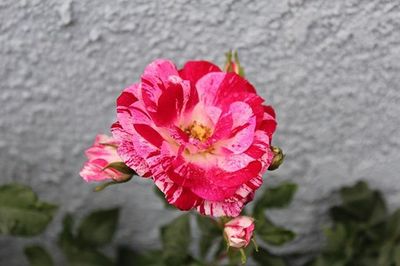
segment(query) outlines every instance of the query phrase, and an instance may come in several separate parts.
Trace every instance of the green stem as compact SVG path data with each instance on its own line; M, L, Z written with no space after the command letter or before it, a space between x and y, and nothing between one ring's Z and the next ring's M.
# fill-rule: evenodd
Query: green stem
M111 185L117 184L119 182L113 181L109 181L111 182L107 182L97 186L94 189L94 191L97 192L104 190L105 188Z

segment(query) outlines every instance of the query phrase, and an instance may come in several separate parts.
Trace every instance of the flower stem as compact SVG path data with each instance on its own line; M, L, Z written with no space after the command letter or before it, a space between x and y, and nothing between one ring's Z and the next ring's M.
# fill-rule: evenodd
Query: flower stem
M109 181L111 182L107 182L97 186L94 189L94 191L97 192L104 190L106 188L111 185L117 184L119 182L113 181Z

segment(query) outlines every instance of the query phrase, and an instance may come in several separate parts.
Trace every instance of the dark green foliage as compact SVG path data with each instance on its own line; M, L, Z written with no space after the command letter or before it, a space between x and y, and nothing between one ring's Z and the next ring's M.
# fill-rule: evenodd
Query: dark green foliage
M273 223L266 217L265 217L258 220L257 219L256 226L256 234L265 242L271 245L274 245L279 246L291 241L296 237L295 233L283 227L278 226Z
M101 248L111 243L113 237L117 227L119 212L119 209L98 210L89 214L76 224L72 215L66 214L63 220L63 227L58 237L58 245L65 257L67 266L190 266L222 265L227 261L223 258L229 258L228 266L241 264L242 258L240 250L232 248L228 251L223 235L223 224L231 219L223 216L220 220L198 214L194 214L200 233L199 245L200 257L195 257L189 252L189 248L192 243L189 213L180 216L161 228L160 233L163 246L161 250L156 250L139 253L128 248L120 247L116 253L115 260L105 255ZM24 218L24 213L38 212L41 216L46 217L40 227L35 227L35 216L29 216L30 220L26 216L22 227L18 222L9 227L9 223L1 224L2 233L23 235L27 236L37 234L44 230L46 226L51 219L56 207L39 201L36 196L29 188L19 185L8 185L0 188L0 213L8 208L16 208ZM275 245L281 245L294 238L294 234L290 231L274 224L265 216L265 210L269 208L281 208L287 206L290 202L296 189L295 185L286 183L274 188L268 189L256 204L255 212L256 218L256 235L267 243ZM25 253L31 266L43 266L54 265L51 257L41 246L30 246L25 249ZM244 251L247 257L253 256L260 265L282 266L283 260L263 249L256 253L254 245L250 244ZM0 222L4 222L5 218L0 216Z
M83 219L78 229L78 233L74 233L74 224L72 215L65 215L63 222L63 230L59 235L59 239L58 243L65 256L69 266L113 266L115 265L113 261L102 253L97 247L110 243L114 234L118 220L119 209L111 209L109 210L99 210L92 213Z
M273 255L266 250L264 249L259 249L259 251L254 253L253 254L253 258L259 265L268 266L285 266L287 265L283 259L281 257Z
M196 215L197 223L201 233L199 246L200 244L200 253L203 258L206 256L210 249L217 240L221 241L222 239L222 229L221 225L219 225L217 221L209 217L200 215Z
M179 217L169 224L161 229L163 248L162 257L165 264L153 264L156 265L176 266L197 265L221 265L218 258L229 257L229 265L237 265L241 264L241 255L239 250L232 248L227 252L226 244L223 238L223 223L227 222L229 219L216 220L209 217L196 214L196 218L197 224L200 230L200 239L199 246L201 258L204 260L210 256L215 259L213 262L202 262L191 257L188 253L188 246L190 242L190 236L189 215L184 215ZM285 183L274 188L267 189L260 199L256 203L254 213L256 215L256 229L255 234L267 243L273 245L282 245L292 240L295 236L293 232L277 225L273 224L264 214L265 210L269 208L281 208L286 207L290 203L297 188L296 184ZM256 253L253 245L250 245L244 250L247 257L255 256L256 260L260 265L285 266L285 262L280 258L271 254L266 250L262 249ZM142 259L158 257L146 255L141 256ZM144 260L141 265L154 265ZM210 255L210 249L214 247L214 252Z
M385 202L380 192L375 190L371 190L365 182L359 182L353 186L342 188L340 192L342 204L331 208L330 213L333 225L324 231L328 242L321 254L313 261L307 264L313 266L377 266L400 266L400 209L392 214L388 213Z
M80 240L92 246L100 246L108 243L111 241L116 229L118 220L119 213L119 209L112 209L108 210L98 210L90 214L85 218L82 221L78 229L78 235Z
M297 185L290 183L283 183L276 187L267 188L263 194L256 203L253 211L253 215L256 220L256 228L255 232L258 237L265 242L271 245L282 245L294 239L296 235L291 231L280 226L275 225L271 220L266 217L264 213L266 209L273 208L282 208L288 206L292 200L295 193L297 189Z
M297 190L297 185L292 183L285 182L276 187L269 188L268 187L260 198L256 203L254 209L254 214L258 214L266 209L271 208L283 208L288 206L292 200L294 195Z
M17 184L10 184L6 185L0 186L0 234L4 234L27 237L37 235L43 232L52 219L54 214L57 209L57 206L44 202L40 201L35 193L29 187Z
M142 253L138 253L127 248L119 248L117 266L137 266L135 265L145 266L206 266L202 262L192 257L189 253L189 248L191 243L190 214L185 214L178 217L160 229L161 239L163 247L162 250L155 250ZM203 226L208 227L204 221Z
M44 248L38 245L33 245L31 246L25 247L24 252L31 266L53 266L54 264L52 258Z
M191 243L190 216L189 214L183 214L168 224L163 226L160 231L162 244L163 246L162 250L155 250L142 253L138 253L125 247L121 247L118 252L117 266L134 266L138 265L143 266L185 266L189 265L196 266L201 266L201 263L190 255L188 250Z
M69 266L114 266L114 264L112 260L100 252L96 250L86 248L82 249L77 248L79 247L73 246L67 246L69 247L63 249L65 255Z
M191 236L189 220L190 216L186 214L179 217L174 220L169 224L162 227L161 230L161 238L163 246L163 254L162 254L165 264L168 266L184 265L184 263L187 259L188 255L188 249L191 242Z
M242 257L241 253L239 249L230 248L227 254L229 261L228 266L234 266L241 265L242 263ZM253 249L251 246L245 249L246 258L247 257L249 257L253 251Z
M133 266L137 265L150 266L166 266L163 262L162 255L162 251L154 250L156 251L150 251L146 253L142 254L136 252L132 250L127 247L120 247L118 250L118 257L116 266Z

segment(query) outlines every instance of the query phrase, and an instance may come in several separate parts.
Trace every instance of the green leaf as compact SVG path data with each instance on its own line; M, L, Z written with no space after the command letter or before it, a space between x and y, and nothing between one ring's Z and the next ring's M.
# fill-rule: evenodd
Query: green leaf
M58 238L58 244L61 249L62 249L67 246L72 245L75 241L72 231L73 230L74 220L71 214L66 214L63 219L63 228L61 232L59 233Z
M377 266L384 266L391 265L393 247L391 243L385 243L381 248L379 253L378 262Z
M210 265L205 262L201 261L191 256L188 256L188 257L185 262L184 265L187 266L208 266Z
M136 252L132 250L128 247L123 246L119 246L117 252L117 261L116 266L133 266L137 265L135 261L137 254Z
M352 265L369 266L393 266L395 254L394 244L397 240L396 234L399 234L400 212L389 217L384 199L379 191L371 190L365 182L360 182L350 187L343 187L340 191L342 200L342 204L331 208L330 213L333 223L332 228L326 230L327 243L321 255L310 265L315 266L348 266Z
M218 225L217 221L210 217L200 215L196 215L196 217L197 223L201 232L200 241L199 246L200 244L200 256L205 257L212 246L216 239L222 236L222 229L218 227Z
M74 222L73 218L70 214L66 214L63 220L63 228L59 235L58 240L58 244L65 256L69 266L114 266L114 262L112 260L95 249L95 246L91 246L79 239L74 236L73 229Z
M345 223L350 221L354 221L354 220L358 222L356 217L353 216L352 213L343 207L341 206L335 206L330 208L329 212L331 219L335 222L341 223Z
M229 262L229 266L245 265L248 258L252 256L255 250L255 246L251 244L244 248L229 248L226 255L227 255ZM226 243L225 245L225 251L226 249Z
M89 246L101 246L111 242L117 226L118 222L119 211L118 207L113 209L103 210L98 210L90 214L83 219L78 229L78 239Z
M254 215L257 216L264 211L265 208L282 208L288 206L292 200L294 195L297 190L297 185L292 183L285 182L276 187L268 188L266 189L260 199L256 203L254 209Z
M400 266L400 245L396 245L398 246L394 247L393 254L394 258L393 258L395 265L396 266Z
M332 218L338 221L345 219L346 220L352 219L360 222L367 223L373 225L377 224L386 219L387 213L386 206L381 194L377 191L371 190L365 182L361 181L351 187L343 187L340 191L341 197L343 202L339 213L345 215L341 216L342 215L337 216L333 215Z
M216 249L214 255L213 253L213 258L216 259L217 259L224 256L226 253L227 249L227 245L226 240L222 237L221 237L216 240L216 245L215 243Z
M163 256L166 266L172 266L182 265L188 256L188 248L191 241L191 236L189 219L189 215L186 214L179 217L174 220L169 224L161 228L161 235L163 246Z
M373 203L370 207L371 211L370 210L370 215L368 221L369 226L374 226L379 224L383 222L387 219L388 215L386 204L380 192L374 191L373 196Z
M80 249L76 247L70 247L70 248L65 254L67 258L68 264L70 266L113 266L115 265L113 261L109 258L101 253L95 250L89 249Z
M332 252L343 251L343 248L347 239L347 234L346 229L344 225L339 223L340 224L336 224L333 228L328 228L324 230L325 235L327 239L327 243L326 248L329 252Z
M256 223L256 234L265 242L271 245L278 245L276 246L282 245L290 241L291 241L296 237L295 233L289 230L274 224L268 219L266 217L263 219L258 219Z
M58 240L58 244L65 256L68 263L66 264L69 266L114 266L114 263L110 259L94 249L94 247L89 246L85 246L85 243L75 237L73 232L74 220L72 215L68 214L64 216L63 223L63 228L59 235Z
M164 264L162 260L162 252L160 251L151 251L141 254L139 254L132 250L126 247L120 247L118 250L118 258L116 266L134 266L138 265L143 266L164 266Z
M196 216L196 220L200 230L201 230L201 232L215 235L220 233L221 231L221 230L218 225L218 222L214 219L212 217L200 215L201 214L197 214Z
M283 259L281 257L273 255L266 250L261 248L260 248L258 252L254 252L253 254L253 258L259 265L264 266L285 266L287 265Z
M370 256L372 257L364 256L363 257L355 259L355 261L359 262L360 265L365 266L377 266L378 264L376 256Z
M228 251L227 255L229 262L229 266L234 266L241 265L242 255L239 249L234 248L230 248Z
M209 265L199 261L192 261L194 262L188 262L190 263L186 265L188 266L207 266Z
M388 221L387 230L387 234L390 239L399 239L400 237L400 209L398 210L396 210L390 217Z
M215 238L214 237L210 237L207 235L201 235L200 238L199 245L200 249L200 253L201 257L205 258L208 252L212 246L214 242Z
M340 192L342 200L345 205L349 203L351 203L359 201L363 201L367 200L372 197L372 191L369 187L367 183L363 181L358 181L354 186L346 187L341 188Z
M37 196L29 187L17 184L9 184L7 185L0 186L0 234L6 234L20 236L34 236L43 232L51 221L58 206L39 201Z
M285 182L276 187L266 189L260 199L256 202L253 213L256 218L256 234L259 235L262 240L269 244L274 245L282 245L285 243L294 239L295 235L293 232L282 227L280 227L272 223L269 219L264 216L264 209L269 208L282 208L288 205L292 200L295 193L297 189L297 185L292 183Z
M52 266L54 265L53 261L51 257L48 253L42 246L37 245L33 245L31 246L25 247L24 252L31 266Z
M329 257L325 256L318 256L314 261L307 264L305 265L310 266L351 266L346 264L343 260L342 262L342 258Z

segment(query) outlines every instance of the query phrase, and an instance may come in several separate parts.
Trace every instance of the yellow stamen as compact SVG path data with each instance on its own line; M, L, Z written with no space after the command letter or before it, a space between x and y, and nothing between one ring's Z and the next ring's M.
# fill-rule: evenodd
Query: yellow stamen
M194 121L192 125L191 125L185 129L185 132L194 138L199 139L197 140L203 141L207 139L211 134L211 130L207 127L199 123L196 122L198 121Z

